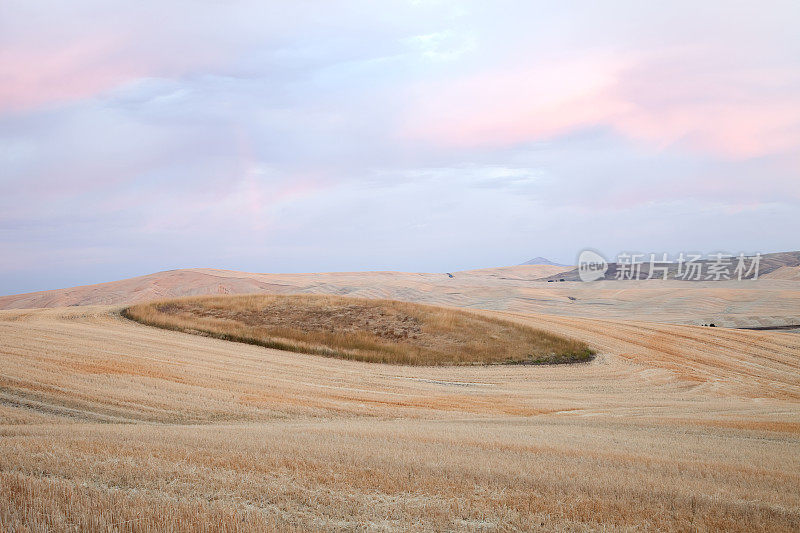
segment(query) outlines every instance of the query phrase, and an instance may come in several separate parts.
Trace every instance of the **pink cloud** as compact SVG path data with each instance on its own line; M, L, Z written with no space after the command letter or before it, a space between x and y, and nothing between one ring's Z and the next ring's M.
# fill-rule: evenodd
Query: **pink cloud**
M212 232L224 227L231 232L262 237L273 229L281 208L309 197L319 194L327 188L327 176L320 172L295 170L290 172L267 166L259 160L254 149L255 141L243 127L235 127L231 133L235 141L237 159L227 176L220 177L224 186L217 191L195 191L185 194L179 204L175 205L172 199L168 199L169 209L157 203L142 226L145 232L158 233L164 230L179 232L185 231L197 232L199 227ZM145 192L141 200L135 198L134 203L148 203L149 192Z
M699 75L679 68L661 69L642 60L591 57L525 68L491 70L453 80L420 84L415 87L411 111L402 133L408 137L442 145L466 147L495 147L546 140L588 127L606 126L627 137L663 148L679 144L682 148L732 159L742 159L787 151L800 146L800 92L784 89L800 85L800 80L784 69L737 72L732 76ZM773 87L759 86L759 80L773 80Z
M692 148L733 159L743 159L787 151L800 145L800 102L784 101L745 103L738 105L731 103L700 104L677 106L657 110L645 109L635 109L628 113L614 118L610 121L616 128L630 137L645 140L662 147L681 142Z
M789 151L800 146L800 77L795 68L775 66L745 66L726 56L725 51L700 50L689 48L641 61L634 68L623 72L612 92L613 96L630 104L630 112L610 118L615 127L630 137L665 146L677 143L732 159L742 159Z
M622 65L608 59L593 58L521 69L510 69L484 72L451 81L418 84L414 89L412 113L404 132L408 136L447 145L464 146L498 146L545 139L565 133L576 128L593 125L623 111L620 103L600 96L613 84Z
M147 67L144 61L118 53L121 43L119 38L95 36L82 38L60 47L21 47L0 49L0 110L22 110L89 97L146 74Z

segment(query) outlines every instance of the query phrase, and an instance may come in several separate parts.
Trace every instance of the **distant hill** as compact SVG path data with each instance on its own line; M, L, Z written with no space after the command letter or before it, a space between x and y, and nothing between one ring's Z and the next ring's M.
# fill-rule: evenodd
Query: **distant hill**
M282 274L253 273L205 268L174 270L106 283L23 294L0 296L0 310L9 309L98 305L123 305L159 299L198 295L268 293L273 294L336 294L364 298L381 298L414 301L436 305L466 305L479 308L496 304L498 309L522 309L532 312L544 312L554 306L562 313L564 304L580 310L581 316L587 316L599 309L607 315L611 308L620 305L614 296L603 296L616 303L606 306L596 305L600 297L591 284L581 284L581 288L553 283L540 283L549 280L577 281L579 277L575 267L535 264L454 272L452 278L443 273L360 272ZM758 278L765 281L758 286L767 311L755 313L753 302L747 304L748 316L792 316L787 319L759 322L759 325L797 324L797 309L794 288L768 291L763 285L800 283L800 251L763 255ZM660 300L649 300L649 305L673 307L676 303L665 296ZM617 266L611 263L605 279L614 280ZM728 306L735 305L724 296L717 295L714 300ZM616 286L605 288L613 295L619 290ZM646 308L636 308L637 317L646 312ZM699 282L707 287L715 284L704 279ZM663 284L652 282L653 288L663 289ZM667 277L674 279L674 265ZM647 268L643 264L642 273L646 278ZM585 294L575 293L576 290L587 290ZM569 289L570 293L555 292ZM749 318L744 323L753 324ZM739 323L730 319L729 324ZM744 290L749 284L739 287Z
M782 266L762 276L766 279L784 280L795 281L800 281L800 266Z
M547 265L541 264L532 264L504 267L488 268L456 272L456 279L460 280L478 278L490 279L491 278L498 279L524 281L535 281L547 276L551 276L569 270L570 266Z
M457 272L452 279L441 273L359 272L286 274L253 273L203 268L166 271L128 279L92 285L14 295L0 296L0 310L9 309L95 305L122 305L159 299L201 295L266 293L275 294L308 293L335 294L366 298L383 298L407 300L422 300L432 304L447 303L436 300L434 287L443 284L449 288L454 283L473 283L480 287L487 281L532 281L570 269L548 265L532 265ZM433 300L424 300L432 295Z
M759 263L758 274L759 278L793 280L798 275L797 270L800 265L800 251L763 254ZM560 280L571 281L580 281L578 268L572 270L542 278L542 281L549 280L556 281ZM618 280L617 273L620 266L616 263L609 263L603 280ZM707 258L697 262L701 265L702 273L701 280L689 279L686 281L707 281L706 276L709 265L714 261ZM667 279L681 279L676 277L678 268L678 263L671 263L668 268ZM647 278L649 271L649 264L646 262L641 265L641 272L639 279ZM738 258L734 257L729 271L732 277ZM659 278L664 275L657 271L654 277ZM744 279L749 279L753 275L743 276ZM749 258L746 266L750 265Z
M546 265L562 267L567 267L572 265L561 264L553 262L546 258L539 256L520 264L520 266L535 265Z

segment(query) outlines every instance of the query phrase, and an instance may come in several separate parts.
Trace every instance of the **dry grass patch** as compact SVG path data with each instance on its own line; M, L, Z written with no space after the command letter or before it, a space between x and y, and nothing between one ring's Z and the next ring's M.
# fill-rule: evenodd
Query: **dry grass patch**
M517 364L558 364L590 361L594 353L585 343L513 322L459 310L388 300L371 300L329 296L303 295L247 295L186 298L160 301L136 305L124 310L123 316L148 325L284 350L360 361L414 365L482 364L512 363Z

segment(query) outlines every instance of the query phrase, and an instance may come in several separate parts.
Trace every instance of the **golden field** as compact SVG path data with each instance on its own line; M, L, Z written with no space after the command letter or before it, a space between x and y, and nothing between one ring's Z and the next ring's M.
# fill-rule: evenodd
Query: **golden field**
M798 525L798 354L800 343L792 333L746 332L742 340L727 332L677 326L622 325L604 339L602 360L587 366L438 368L386 366L301 355L145 327L120 319L112 309L2 312L3 357L2 522L7 525L68 529L109 527L125 530L201 529L203 524L247 531L252 525L334 529L366 524L368 528L466 529L507 528L591 529L604 525L635 528L793 530ZM589 336L611 325L533 316L523 320ZM725 355L748 345L765 346L731 360ZM641 332L661 340L655 349L637 348L648 342ZM688 354L700 344L708 348L695 358Z
M577 365L402 366L338 359L278 350L145 326L123 318L118 304L0 311L0 530L39 531L467 530L798 531L800 520L800 335L792 332L710 328L657 321L657 308L632 320L558 316L515 309L476 311L492 319L507 320L581 341L599 352L593 363ZM445 290L408 284L431 300L485 302L471 307L491 308L506 280L475 274L463 287ZM672 291L674 286L658 282L650 286L619 285L617 297L621 310L653 301L654 291ZM728 285L728 307L738 319L757 310L745 281L742 298ZM700 295L719 290L702 285L682 293L699 309L718 304ZM570 288L541 288L588 296L592 286ZM784 280L775 282L788 302L796 291ZM689 323L691 315L673 307L663 313ZM776 305L773 316L792 316L792 305ZM611 298L609 285L598 284L596 297ZM365 288L381 285L367 278Z

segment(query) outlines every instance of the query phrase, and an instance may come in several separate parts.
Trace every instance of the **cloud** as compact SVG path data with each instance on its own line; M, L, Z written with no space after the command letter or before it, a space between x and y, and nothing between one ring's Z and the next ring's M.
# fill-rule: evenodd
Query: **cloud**
M796 150L800 143L800 71L793 67L767 67L716 72L707 61L685 60L686 52L666 59L588 55L560 58L556 61L502 70L491 69L466 76L415 85L411 91L412 105L403 131L408 137L445 146L474 147L502 147L551 140L574 132L601 127L613 130L634 141L646 143L661 149L677 146L686 150L739 160Z
M731 159L739 160L796 150L800 145L800 72L795 66L743 65L729 62L721 49L712 54L708 51L688 49L670 53L663 57L651 57L622 74L615 92L619 99L630 104L629 112L613 119L614 126L630 137L650 142L657 146L671 146L679 144L685 148L716 154Z
M414 101L406 130L408 136L440 144L470 147L481 146L497 147L548 140L579 129L591 128L622 112L625 104L603 96L614 82L622 65L618 59L600 57L564 58L556 62L521 69L505 70L491 70L443 82L421 83L412 89Z
M50 286L47 280L90 282L89 273L106 279L165 268L201 265L258 270L300 270L386 268L436 270L517 262L538 254L569 261L576 248L653 249L691 234L693 248L757 249L770 226L769 246L790 248L798 231L800 147L797 6L777 4L768 18L752 7L679 3L659 6L639 2L558 4L461 2L328 2L321 4L255 2L139 2L122 6L92 0L49 5L11 0L0 5L0 266L0 293Z

